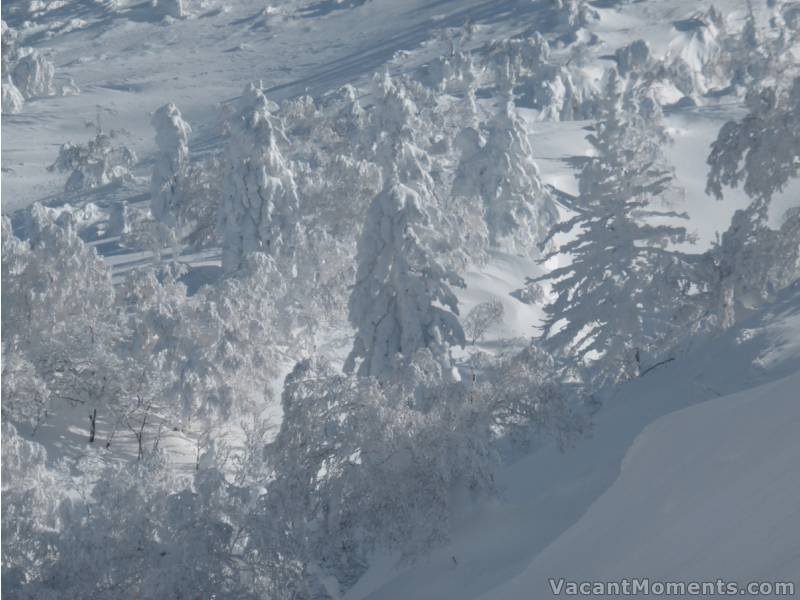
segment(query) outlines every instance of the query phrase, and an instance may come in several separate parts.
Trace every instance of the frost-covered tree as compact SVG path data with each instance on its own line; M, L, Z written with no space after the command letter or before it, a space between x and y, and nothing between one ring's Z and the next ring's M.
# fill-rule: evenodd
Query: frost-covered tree
M637 376L644 360L661 352L684 323L683 315L688 304L692 270L680 253L670 250L667 245L688 241L686 230L671 221L684 215L656 208L658 200L671 184L672 176L661 155L659 140L640 115L613 106L588 139L597 154L588 159L579 176L579 197L563 197L562 202L574 216L552 228L551 235L570 232L574 236L545 258L560 254L568 256L570 263L532 280L550 282L554 299L547 307L542 337L547 345L560 355L569 357L578 364L588 364L594 381L601 385Z
M469 203L454 204L450 200L450 176L446 162L449 132L445 131L440 109L426 88L414 82L394 79L385 74L376 80L379 97L370 120L369 139L372 139L372 160L382 169L384 182L395 172L399 182L413 190L422 202L431 226L420 232L423 243L441 258L442 264L446 266L465 264L465 250L475 247L473 241L463 243L462 234L467 223L474 224Z
M156 144L158 148L151 181L151 211L155 219L171 226L176 225L179 216L183 209L186 179L188 174L189 162L188 138L192 128L183 120L180 112L174 104L170 103L161 107L153 114L151 122L156 132Z
M15 114L21 112L25 102L24 97L12 80L10 75L4 77L2 83L2 112L5 114Z
M133 206L125 203L122 210L122 228L120 238L120 245L128 249L139 251L143 250L151 252L153 265L157 266L161 263L165 251L171 250L174 256L179 255L179 239L174 229L154 219L148 206Z
M569 31L573 31L582 28L599 19L599 13L593 8L588 0L552 0L553 8L558 24Z
M766 76L769 68L770 56L761 32L760 33L752 3L748 3L748 12L743 27L737 34L730 37L727 41L725 50L728 58L731 82L734 87L749 89L754 86Z
M225 158L225 189L219 212L219 229L223 247L223 269L230 273L242 267L245 256L252 252L262 252L275 258L289 274L294 267L294 257L301 234L299 224L299 199L293 174L278 145L280 134L270 110L270 105L260 89L252 85L245 88L237 112L227 121L228 133Z
M15 84L25 98L28 99L56 95L56 90L53 81L55 70L54 64L35 51L33 51L19 59L14 67L12 76Z
M473 345L484 336L487 331L493 326L502 322L504 311L503 304L498 300L494 299L478 304L469 311L465 317L463 324L465 331Z
M429 157L417 143L417 137L423 124L418 116L418 109L404 85L400 82L392 79L387 71L380 76L375 76L376 102L369 114L369 129L367 138L370 142L373 159L382 169L385 178L389 176L392 170L396 169L402 182L413 187L419 192L432 188L433 184L430 177Z
M35 428L51 411L66 403L86 409L89 443L101 439L109 447L120 430L134 428L140 442L149 431L144 432L146 423L175 425L181 415L174 395L169 393L171 374L166 367L164 355L137 335L144 323L144 306L124 306L112 283L110 270L94 250L81 240L68 212L58 217L36 203L32 208L26 229L30 239L23 242L15 238L6 221L4 225L3 293L4 417L12 419L18 426L31 425Z
M698 100L709 91L722 89L729 83L726 79L726 68L724 64L727 57L723 47L728 34L725 16L713 5L709 9L695 13L688 19L682 22L684 31L669 44L664 60L665 66L676 86L684 95Z
M553 53L550 44L539 32L534 32L532 36L492 42L487 49L487 61L493 69L498 90L508 96L511 89L519 95L519 105L536 109L538 120L566 120L592 118L596 115L599 92L595 87L595 83L585 67L585 57L588 51L586 43L572 44L566 53Z
M109 269L95 251L81 240L68 214L57 217L38 203L31 208L26 229L29 237L25 243L15 239L6 220L4 224L3 282L3 343L5 356L16 355L9 364L11 381L4 383L4 390L16 394L4 400L4 407L30 404L30 409L14 412L41 415L50 402L81 404L91 413L97 409L113 429L123 411L128 396L121 389L128 383L120 374L124 360L116 350L124 337L124 324L117 308ZM42 382L47 388L46 395L38 388ZM95 424L92 420L92 439Z
M18 33L1 20L2 28L2 86L3 112L12 114L20 112L26 100L59 95L72 95L80 92L71 80L68 84L57 85L54 80L55 69L54 64L36 50L18 44Z
M538 31L527 37L496 40L492 41L486 49L487 56L486 61L496 77L515 80L519 78L532 75L551 60L550 45Z
M10 71L14 63L19 56L18 35L17 31L10 27L4 20L0 20L0 30L2 34L2 41L0 42L2 46L2 75L5 77Z
M652 68L655 61L650 45L644 39L638 39L623 47L617 49L614 55L617 65L617 71L621 77L628 77L633 74L640 74Z
M736 320L753 308L773 298L776 292L800 278L800 231L798 227L800 212L796 208L788 210L779 229L772 229L766 223L766 217L751 206L734 213L729 227L704 256L703 273L711 285L711 324L716 327L726 328L734 324Z
M137 162L136 154L125 145L114 146L114 142L120 133L114 130L106 132L97 124L95 137L84 145L68 143L61 145L56 161L48 167L49 171L66 172L70 174L65 185L67 192L91 189L114 183L130 180L133 176L131 170Z
M338 100L336 113L333 118L333 128L342 139L347 141L351 144L356 146L361 145L367 121L367 114L360 102L356 88L349 84L342 87L338 92Z
M57 507L64 490L52 473L46 468L47 458L44 447L21 436L16 427L3 416L2 428L2 499L3 507L2 530L2 573L4 593L22 598L24 586L40 576L57 543L59 522ZM4 392L3 403L7 399Z
M548 63L542 66L535 74L522 80L520 87L522 94L521 104L538 110L537 119L544 121L561 121L592 118L596 116L600 104L599 91L592 80L582 68Z
M139 598L225 597L247 599L262 597L253 585L254 569L244 555L243 514L250 492L227 482L215 464L202 468L189 478L176 475L174 466L167 464L165 453L150 450L144 460L134 465L109 463L92 454L68 466L72 470L68 483L80 487L61 501L57 513L60 526L42 566L24 585L14 589L15 597L46 599L107 595L125 600Z
M479 71L474 61L471 53L458 50L448 55L437 57L426 66L422 79L427 85L441 92L456 94L464 93L473 86L479 75Z
M2 350L2 412L3 420L31 426L35 431L47 415L50 404L50 393L44 381L28 358L17 350L21 341L15 339L14 330L19 325L15 318L18 314L18 303L25 297L25 288L31 253L29 245L16 237L12 229L10 219L2 217L2 320L4 331Z
M746 102L749 112L743 119L730 121L724 124L712 146L708 161L710 168L706 191L721 200L723 186L735 188L741 183L748 196L761 203L768 202L774 193L781 190L791 178L797 177L800 172L800 77L779 87L767 87L749 94Z
M726 29L720 43L722 50L720 65L726 73L730 84L727 91L745 95L766 86L773 85L775 81L788 80L797 75L795 54L798 48L800 30L796 2L772 2L768 0L766 3L748 3L748 10L742 27L738 30ZM763 8L771 8L771 15Z
M520 352L505 352L493 358L481 352L470 357L469 365L472 375L472 388L469 392L473 402L479 401L489 417L497 444L506 447L524 449L532 442L549 437L554 438L561 449L569 447L577 437L589 429L589 421L576 406L580 398L581 389L571 389L565 385L555 359L534 342Z
M225 168L222 162L216 155L196 163L190 171L190 175L186 182L187 188L183 197L189 201L184 204L183 217L183 222L190 225L183 241L195 249L221 246L218 225L219 207L223 194L224 178L222 174Z
M300 198L304 232L304 245L296 255L298 276L292 283L293 293L303 299L303 305L319 316L319 324L338 328L347 320L346 307L356 268L354 260L356 245L368 206L381 187L381 171L374 163L352 156L353 148L344 142L341 151L323 152L314 163L299 160L294 162L294 172ZM344 138L339 138L333 147L337 149Z
M371 552L380 548L398 551L407 557L416 556L448 538L453 494L460 491L474 496L492 492L494 454L489 445L489 420L478 397L469 402L469 386L461 382L450 382L428 350L422 350L403 372L404 386L381 385L375 379L337 374L322 361L301 361L286 378L283 396L284 417L279 434L267 452L275 479L267 491L262 511L265 519L271 512L284 515L279 532L295 557L316 566L324 575L333 576L344 591L353 585L366 569ZM416 409L415 392L425 386L427 395L436 398L427 411ZM331 590L335 598L341 590Z
M429 348L446 369L450 367L449 348L453 344L464 345L464 335L457 318L457 300L449 285L463 286L462 280L454 273L442 267L421 242L422 229L428 225L428 217L425 210L426 200L409 187L401 183L396 170L387 179L383 189L374 199L367 213L366 221L358 245L356 282L351 294L349 305L350 320L356 331L354 347L345 365L346 372L357 370L359 374L384 377L395 371L397 355L407 362L420 348Z
M160 370L168 376L165 394L174 399L176 420L188 426L197 421L201 426L218 423L253 406L263 406L269 399L269 382L277 376L281 362L293 363L297 353L307 347L310 326L296 300L287 294L284 280L271 257L256 253L248 257L236 277L227 277L215 286L205 286L191 296L180 278L181 272L168 269L160 272L154 269L131 272L120 290L124 304L137 307L130 324L142 357L159 356Z
M30 426L34 433L47 417L51 405L50 390L32 363L27 358L16 351L13 344L4 343L2 359L2 415L4 422L9 421Z
M413 558L448 540L455 497L480 497L494 492L494 472L499 448L520 445L552 435L565 447L587 424L571 407L561 387L555 384L553 362L545 353L532 348L516 356L474 363L474 377L467 381L451 381L429 349L422 349L389 380L338 374L321 358L301 361L286 378L282 397L283 417L279 433L267 449L270 483L256 511L256 522L271 524L257 529L252 543L260 554L283 556L283 563L296 562L291 587L306 589L325 580L327 593L334 598L351 587L367 569L374 550L398 552L403 558Z
M472 143L465 146L455 177L452 192L454 197L479 197L483 201L485 218L491 245L514 252L528 251L544 238L557 217L555 207L539 175L524 126L511 101L507 100L501 107L501 111L489 122L489 133L486 142L477 150L474 143L480 143L475 135L470 136Z
M784 227L777 231L770 229L767 224L772 197L800 174L800 77L790 83L751 91L747 98L749 113L741 120L727 122L721 129L708 157L710 168L706 190L718 199L723 198L723 187L738 187L740 183L752 202L748 207L735 213L730 226L708 257L713 267L709 277L715 291L719 324L726 326L732 324L740 308L755 305L771 297L772 293L791 282L797 274L796 265L797 248L800 244L796 229L790 225L797 216L790 212Z
M253 406L263 406L269 398L269 383L277 376L281 363L291 364L313 345L316 321L312 308L287 286L273 259L258 252L248 257L236 277L226 277L215 286L206 286L190 294L182 280L185 268L171 267L133 270L117 287L112 285L109 267L80 237L67 211L59 217L35 204L27 227L28 241L16 239L6 219L3 226L3 416L22 426L36 427L54 408L67 403L87 409L89 442L101 437L108 446L120 431L135 437L141 459L145 444L156 437L160 427L210 426Z

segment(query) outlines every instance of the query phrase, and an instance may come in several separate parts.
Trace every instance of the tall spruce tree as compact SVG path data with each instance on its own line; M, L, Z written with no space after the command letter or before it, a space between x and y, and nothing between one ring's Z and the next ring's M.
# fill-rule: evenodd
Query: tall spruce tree
M667 245L687 242L687 231L671 221L686 216L654 207L669 188L673 177L661 154L653 106L648 98L625 100L613 73L608 86L617 90L606 114L588 138L596 154L587 161L579 176L579 195L574 198L563 196L562 203L575 215L551 229L551 236L565 232L573 236L544 259L558 254L568 256L569 263L530 282L550 281L554 298L546 309L542 338L556 352L588 367L589 376L598 384L612 383L637 376L647 355L658 354L673 336L690 301L689 293L692 269L683 254L669 249Z
M295 252L299 242L299 199L293 174L278 145L282 133L275 117L271 114L270 103L259 89L251 85L245 89L237 111L228 121L229 137L226 149L226 167L224 191L219 214L219 225L223 249L222 261L224 271L231 272L241 269L247 254L256 251L270 255L277 261L281 269L288 273L293 270Z
M454 273L443 267L425 247L420 238L429 221L425 209L426 201L417 192L401 182L396 168L386 178L383 190L377 195L370 206L358 246L356 283L349 301L350 320L356 331L355 343L345 365L345 371L354 372L359 361L358 374L384 377L395 371L398 356L407 363L418 349L428 348L444 368L450 368L449 347L454 344L464 345L465 337L457 316L457 300L449 285L464 286L463 281Z

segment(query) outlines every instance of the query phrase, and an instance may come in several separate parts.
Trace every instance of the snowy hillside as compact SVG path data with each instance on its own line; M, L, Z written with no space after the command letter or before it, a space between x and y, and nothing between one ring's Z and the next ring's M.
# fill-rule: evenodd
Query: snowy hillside
M275 0L7 0L2 7L2 588L9 598L364 600L556 598L548 578L574 582L646 577L654 581L788 582L800 574L798 397L800 346L800 0Z
M501 500L476 512L466 511L451 544L409 569L375 568L348 598L498 598L553 597L548 578L563 578L568 581L613 581L625 578L648 577L653 581L703 581L711 577L742 584L752 581L794 581L797 571L797 472L788 465L797 460L797 375L800 364L798 286L775 304L722 336L700 342L683 357L659 367L640 380L625 385L595 416L592 435L565 453L548 447L508 467L501 475Z
M533 560L524 572L499 588L485 594L485 598L521 598L535 589L539 598L555 597L547 580L555 574L572 581L622 580L632 573L645 574L653 581L705 581L709 574L743 586L749 582L792 582L800 569L797 546L800 535L795 492L800 484L795 466L800 455L796 433L800 420L797 398L798 373L775 382L713 400L663 417L647 427L626 452L619 478L575 524ZM724 597L715 593L704 597Z

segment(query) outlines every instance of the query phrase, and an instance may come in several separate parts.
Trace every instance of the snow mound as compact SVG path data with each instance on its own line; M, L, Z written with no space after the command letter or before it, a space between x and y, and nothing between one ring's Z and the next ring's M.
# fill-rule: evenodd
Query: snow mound
M673 24L678 31L677 36L673 39L668 48L665 62L670 66L681 90L687 95L697 94L702 95L713 89L721 87L724 83L718 68L722 55L721 40L725 31L724 17L712 7L707 11L697 13L688 19Z

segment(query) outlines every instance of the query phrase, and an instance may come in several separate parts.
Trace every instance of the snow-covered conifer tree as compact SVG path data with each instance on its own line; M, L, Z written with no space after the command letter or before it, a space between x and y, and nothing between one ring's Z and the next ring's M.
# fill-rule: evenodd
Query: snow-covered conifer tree
M226 148L226 166L224 195L220 206L219 225L223 249L223 268L227 273L241 269L246 254L256 251L272 255L289 273L293 268L293 256L297 248L299 235L299 200L293 174L278 145L278 141L281 136L270 110L270 105L261 90L251 85L246 88L238 110L228 121L229 136Z
M797 262L800 249L800 237L796 228L796 213L790 211L781 230L774 230L767 226L766 207L757 203L751 205L734 213L729 226L705 256L707 270L705 274L710 283L711 295L710 317L712 326L724 329L733 325L742 314L770 299L776 291L795 280L800 273Z
M617 69L620 76L625 77L632 76L630 74L641 73L653 67L654 60L652 52L649 44L644 39L638 39L621 48L617 49L614 56L617 64Z
M489 133L485 144L478 150L468 144L457 169L453 189L453 196L478 196L483 200L485 217L491 245L514 252L523 252L530 249L544 238L557 217L554 205L539 176L538 169L532 158L532 153L523 122L517 114L512 102L509 98L502 106L500 112L489 122ZM474 135L469 139L478 142Z
M20 112L26 100L57 95L73 95L80 92L71 80L66 84L57 85L54 80L55 68L53 63L36 50L18 45L18 33L4 21L0 21L2 32L2 112L11 114Z
M434 59L425 69L423 80L425 84L440 92L457 94L464 91L474 84L477 76L476 67L471 53L459 50L447 55L443 55Z
M487 61L494 73L498 83L532 75L536 73L542 66L550 62L550 45L538 31L528 37L497 40L491 42L486 49L487 55Z
M2 82L2 112L8 114L15 114L21 112L25 102L24 97L14 83L10 75L7 75Z
M454 344L464 345L464 334L457 318L457 300L448 285L464 286L462 280L454 273L441 266L421 242L422 229L429 223L425 209L426 199L421 198L417 192L400 182L398 174L395 170L387 178L383 189L373 200L358 244L356 281L349 303L350 320L356 330L354 347L344 367L349 373L357 368L360 375L387 376L395 370L397 355L407 362L420 348L429 348L445 368L450 368L449 347Z
M430 222L430 226L419 232L426 247L433 249L447 261L459 254L460 238L463 230L459 223L463 223L463 213L449 203L449 181L444 177L441 165L425 149L427 141L431 141L431 131L437 129L441 123L433 123L432 110L421 114L415 102L411 100L407 83L392 80L387 73L378 82L380 96L371 119L371 137L373 141L373 159L382 169L384 181L394 173L399 182L416 193ZM422 97L427 92L421 85L411 89Z
M356 88L349 84L342 87L338 92L337 110L333 120L333 127L339 137L357 148L361 147L368 117L358 98L358 94Z
M748 196L761 203L768 203L773 194L782 189L791 178L797 177L800 172L800 77L779 87L767 87L749 93L746 102L749 112L742 120L726 122L712 146L708 161L710 168L706 191L721 200L723 186L736 187L741 183Z
M748 207L735 213L730 226L710 255L714 270L710 276L717 298L718 322L724 325L732 324L738 308L755 305L768 299L774 291L789 283L796 272L796 249L800 244L796 230L791 225L794 213L789 214L788 224L777 232L767 226L771 198L800 173L800 77L790 84L750 91L746 100L750 111L741 121L729 121L721 129L708 157L710 168L706 191L721 200L724 187L737 187L740 183L752 202Z
M156 143L158 148L151 183L151 211L155 219L171 226L176 225L184 201L183 197L189 162L188 138L192 128L183 120L180 112L174 104L170 103L159 108L153 115L151 122L156 131Z
M692 271L682 255L667 248L668 244L688 241L686 230L671 223L670 219L686 216L654 208L654 204L671 184L672 176L661 155L658 136L653 133L638 114L616 108L616 102L588 140L597 151L580 172L578 198L563 197L562 203L575 215L553 228L551 234L574 232L575 236L549 255L562 254L570 256L570 263L533 280L550 282L555 297L547 307L543 335L546 344L560 355L570 357L578 364L591 364L590 374L598 384L610 383L636 376L648 354L657 354L673 335L690 300L687 295ZM662 220L657 224L647 221L654 216Z
M53 80L55 69L53 64L36 51L32 51L21 58L13 68L13 78L16 85L26 99L56 95L56 90Z
M737 36L733 37L728 45L729 57L729 63L731 67L731 81L732 85L749 89L755 86L766 76L769 62L769 56L757 24L756 16L752 4L748 2L748 13L743 27Z
M406 184L431 188L428 165L419 164L429 161L428 157L416 143L415 138L422 125L417 117L418 110L401 83L393 80L387 71L382 76L376 77L377 99L373 108L369 114L369 124L370 132L368 137L371 141L374 161L382 168L385 178L395 169L398 173L401 181Z
M591 5L587 0L553 0L553 8L559 25L571 31L584 27L593 21L599 19L599 14Z

